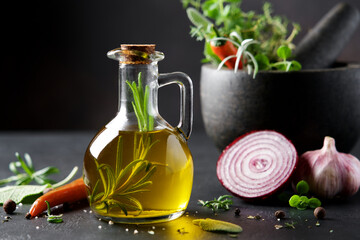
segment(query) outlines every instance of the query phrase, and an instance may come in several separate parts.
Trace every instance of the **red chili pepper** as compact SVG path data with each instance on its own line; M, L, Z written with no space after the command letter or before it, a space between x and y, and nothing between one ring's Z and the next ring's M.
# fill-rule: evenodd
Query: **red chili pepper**
M32 218L38 215L47 209L47 205L44 200L49 201L50 207L56 206L67 202L69 203L78 201L87 198L87 193L85 185L82 178L77 179L72 182L50 191L39 197L32 205L30 209L29 214L27 214L27 218Z
M236 54L238 50L231 41L226 41L225 44L218 46L216 46L211 43L210 44L212 51L221 59L219 60L223 60L227 57L232 55L236 55ZM227 60L224 64L230 69L234 69L235 67L236 59L238 58L234 57ZM240 61L239 64L238 69L242 69L243 68L242 63L242 61Z

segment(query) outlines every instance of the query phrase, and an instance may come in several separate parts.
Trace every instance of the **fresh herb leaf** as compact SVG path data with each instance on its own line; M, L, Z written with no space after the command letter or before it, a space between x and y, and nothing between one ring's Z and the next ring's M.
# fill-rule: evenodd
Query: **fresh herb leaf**
M220 209L229 210L231 204L232 206L233 202L230 198L232 198L232 196L228 195L224 195L222 196L221 196L216 199L208 201L198 200L198 203L205 207L211 208L214 213L215 213Z
M285 62L286 60L286 59L290 58L292 53L290 48L284 45L280 46L277 50L277 53L278 57L284 60Z
M255 57L256 60L258 64L259 68L260 69L264 70L268 70L270 67L270 62L267 56L263 54L257 54Z
M302 66L301 65L298 61L293 60L292 62L291 60L291 64L290 71L297 71L301 70Z
M16 185L26 185L34 181L40 185L49 184L53 184L55 181L48 178L47 176L59 172L58 168L52 167L48 167L35 171L30 155L26 153L24 155L24 160L20 155L20 154L16 152L15 155L18 161L9 163L9 167L10 171L16 175L0 180L0 186L14 181Z
M300 200L300 196L296 195L293 195L289 200L289 205L292 207L297 207L298 203L299 205Z
M58 215L51 215L51 211L49 202L47 201L44 202L47 204L47 221L51 223L62 223L63 221L62 216L63 216L62 214Z
M217 34L215 32L213 29L213 23L210 21L205 17L197 10L193 8L189 8L186 10L189 20L192 22L196 28L198 32L195 34L193 31L193 34L197 35L201 38L200 39L206 38L213 37Z
M0 204L3 204L6 200L11 199L15 202L18 203L22 202L25 197L29 197L33 195L37 196L41 195L44 190L49 186L46 185L23 185L19 186L8 186L0 188Z
M296 206L298 210L303 210L307 209L308 205L308 203L309 199L305 196L301 196L299 199L299 202L297 206Z
M242 227L236 224L235 224L228 222L208 218L204 219L197 219L193 220L193 224L200 226L203 230L207 231L216 232L222 232L235 233L239 233L243 231Z
M308 202L309 207L314 209L321 206L321 201L318 199L313 197L309 199Z
M296 190L298 194L303 195L303 194L307 194L309 190L309 186L307 182L303 180L302 180L298 182L296 186Z
M281 60L277 62L270 64L270 67L274 68L278 70L287 71L296 71L301 70L302 67L300 63L294 60L290 61L286 60L289 58L290 58L292 53L290 48L286 46L282 45L277 50L277 54L278 56Z

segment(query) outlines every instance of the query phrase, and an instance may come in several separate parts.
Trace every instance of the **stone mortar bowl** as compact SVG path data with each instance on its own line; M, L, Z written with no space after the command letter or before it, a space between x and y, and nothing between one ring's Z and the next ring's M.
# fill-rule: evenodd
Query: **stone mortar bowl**
M309 150L318 149L322 147L324 136L330 136L335 138L337 149L342 152L349 152L357 142L360 130L360 64L339 64L333 68L313 70L305 70L294 72L260 71L254 79L244 71L239 71L235 73L231 70L223 69L218 71L212 65L203 65L201 71L200 94L202 115L206 132L220 151L239 136L254 130L274 130L281 133L293 142L299 154Z

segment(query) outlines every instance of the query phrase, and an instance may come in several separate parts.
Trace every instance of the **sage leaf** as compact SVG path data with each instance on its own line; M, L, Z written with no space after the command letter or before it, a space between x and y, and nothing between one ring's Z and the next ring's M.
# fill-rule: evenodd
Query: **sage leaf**
M228 222L207 218L205 219L197 219L193 220L193 224L200 226L203 230L207 231L222 232L235 233L239 233L243 230L241 226Z
M30 199L32 199L32 197L37 197L37 196L42 194L42 192L49 186L47 185L21 185L19 186L8 186L0 188L0 204L2 205L6 200L11 199L15 202L18 203L22 202L23 203L32 203Z
M186 12L189 19L195 26L204 28L205 29L209 26L213 25L213 23L203 16L200 12L193 8L188 8Z

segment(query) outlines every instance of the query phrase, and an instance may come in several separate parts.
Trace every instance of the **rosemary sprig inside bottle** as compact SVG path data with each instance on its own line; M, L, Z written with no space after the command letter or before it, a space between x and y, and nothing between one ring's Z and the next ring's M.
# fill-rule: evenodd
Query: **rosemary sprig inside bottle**
M143 90L140 71L138 75L138 84L126 81L132 92L134 100L132 104L138 123L139 132L134 132L134 142L133 159L127 165L123 167L123 140L121 136L118 138L115 161L115 169L108 164L104 163L100 163L97 159L94 159L100 178L96 183L90 195L90 204L100 211L105 211L107 214L111 208L119 208L126 216L130 210L135 215L139 215L143 210L142 204L138 199L134 197L134 194L149 191L148 187L153 184L150 178L155 172L157 165L163 165L159 163L149 162L146 158L149 152L158 141L153 142L148 132L153 130L154 120L152 116L148 114L149 88L147 85ZM99 192L100 184L102 185L103 191Z
M130 88L133 94L134 101L132 103L133 108L137 118L139 130L145 132L154 130L153 129L154 121L153 116L149 115L148 112L149 90L149 86L145 85L145 90L143 90L141 78L141 72L139 72L138 77L138 84L136 85L135 81L131 83L127 80L126 82Z

